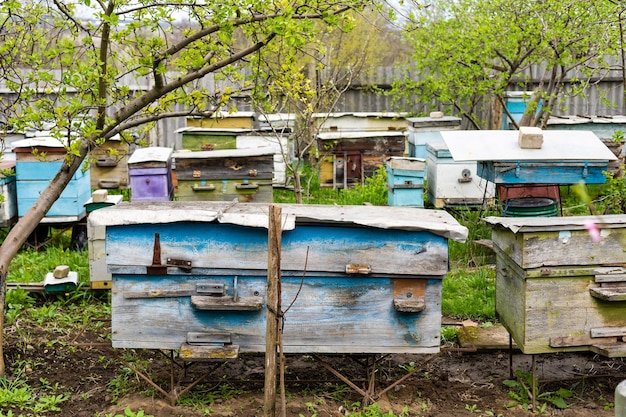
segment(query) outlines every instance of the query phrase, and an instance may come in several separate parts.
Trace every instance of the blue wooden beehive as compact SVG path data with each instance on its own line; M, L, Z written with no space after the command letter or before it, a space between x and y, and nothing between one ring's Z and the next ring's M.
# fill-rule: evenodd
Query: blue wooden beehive
M608 169L609 161L616 160L615 156L592 131L563 131L553 130L543 131L543 146L539 149L525 149L518 145L518 131L482 131L458 131L442 132L442 136L455 161L477 160L478 164L477 171L479 176L496 184L512 185L521 184L574 184L582 182L589 184L600 184L606 181L604 173Z
M408 155L411 157L427 159L428 155L427 150L427 144L440 142L442 141L440 132L447 130L460 130L462 119L454 116L444 116L439 112L433 112L429 117L423 117L407 118L408 130Z
M13 144L16 157L16 186L18 206L18 216L24 216L58 172L61 167L66 156L66 149L62 142L52 137L34 137L18 141ZM72 222L82 219L87 214L84 205L91 197L90 178L90 170L81 168L75 173L65 189L47 213L44 220L57 220L61 222Z
M418 158L391 157L386 159L386 167L388 175L388 206L403 206L424 207L424 179L425 163L424 159Z
M352 206L283 205L281 257L282 306L292 305L285 317L284 352L364 353L393 352L427 353L439 351L441 316L441 283L448 270L448 239L465 240L468 231L444 211L397 207ZM268 205L259 203L175 202L164 203L125 203L95 211L88 217L91 227L106 227L106 264L112 275L112 345L118 348L181 349L182 357L211 356L205 352L227 346L236 347L238 351L261 352L265 350L267 265L268 259Z

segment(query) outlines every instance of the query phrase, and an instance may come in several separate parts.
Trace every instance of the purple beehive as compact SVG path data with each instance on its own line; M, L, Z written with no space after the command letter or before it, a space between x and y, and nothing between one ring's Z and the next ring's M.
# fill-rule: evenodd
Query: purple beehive
M172 161L171 157L173 149L164 147L137 148L128 160L130 182L132 191L131 202L146 201L170 201L173 199L174 189L172 178Z

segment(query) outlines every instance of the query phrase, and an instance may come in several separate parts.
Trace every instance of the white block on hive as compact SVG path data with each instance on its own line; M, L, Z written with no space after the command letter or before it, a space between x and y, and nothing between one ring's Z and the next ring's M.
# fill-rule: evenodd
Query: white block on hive
M518 143L521 149L541 149L543 142L543 133L541 129L537 127L521 126L519 130L518 139Z
M53 276L58 279L65 278L69 275L70 269L68 265L58 265L53 272Z
M108 191L105 189L98 189L92 193L92 201L95 203L102 203L107 201L108 195Z

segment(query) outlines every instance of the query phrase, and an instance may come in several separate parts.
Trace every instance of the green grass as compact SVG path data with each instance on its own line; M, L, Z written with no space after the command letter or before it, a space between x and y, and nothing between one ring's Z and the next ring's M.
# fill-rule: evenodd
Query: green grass
M477 321L493 321L496 319L495 314L495 268L488 266L468 269L455 269L451 271L443 281L442 294L442 314L461 319L471 319Z

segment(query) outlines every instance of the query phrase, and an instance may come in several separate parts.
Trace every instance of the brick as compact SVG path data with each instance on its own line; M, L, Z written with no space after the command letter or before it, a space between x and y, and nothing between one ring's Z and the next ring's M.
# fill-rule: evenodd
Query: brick
M541 149L543 142L543 133L541 129L537 127L522 126L519 130L518 141L519 146L523 149Z

